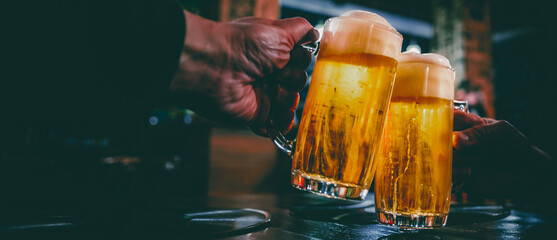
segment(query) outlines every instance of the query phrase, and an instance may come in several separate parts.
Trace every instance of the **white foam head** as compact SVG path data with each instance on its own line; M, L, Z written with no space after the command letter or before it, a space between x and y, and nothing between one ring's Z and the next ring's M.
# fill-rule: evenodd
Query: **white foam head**
M392 26L386 19L375 13L359 10L352 10L344 13L339 17L351 17L381 24L394 29Z
M399 59L398 58L399 63L404 62L419 62L423 63L432 64L448 68L452 68L451 67L449 60L445 57L441 55L435 53L431 53L421 54L411 51L407 51L400 54Z
M377 14L359 10L347 11L339 17L328 19L324 27L322 42L322 53L327 55L332 54L336 55L346 53L366 53L385 56L397 59L401 49L402 41L402 35L395 30L388 22L387 20Z
M445 57L436 53L421 54L414 52L405 52L400 54L398 61L399 61L393 93L393 97L397 96L408 97L434 97L454 100L454 87L455 75L454 71L451 67L449 60Z

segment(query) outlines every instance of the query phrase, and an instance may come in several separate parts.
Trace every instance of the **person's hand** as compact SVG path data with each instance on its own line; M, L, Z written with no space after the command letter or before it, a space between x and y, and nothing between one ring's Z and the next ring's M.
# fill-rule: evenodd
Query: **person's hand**
M531 146L524 135L508 122L503 120L496 120L488 118L482 118L474 114L460 111L454 111L454 128L453 147L457 150L465 152L485 153L487 151L500 151L510 147L520 149Z
M528 189L532 189L534 182L535 174L542 174L544 166L549 167L546 162L549 158L544 152L531 145L525 136L507 121L482 118L474 114L454 111L454 126L453 145L454 149L453 168L453 182L460 182L463 174L472 174L465 180L464 185L467 190L483 196L498 197L514 197Z
M272 20L249 17L225 23L210 21L185 11L187 25L185 43L178 69L168 89L187 107L209 119L228 123L249 125L254 132L260 135L266 135L265 124L269 121L271 108L274 116L273 123L278 130L287 132L291 127L294 117L294 112L299 100L298 92L306 85L307 77L305 70L311 62L311 54L299 45L317 40L318 33L304 18L295 18L280 20Z

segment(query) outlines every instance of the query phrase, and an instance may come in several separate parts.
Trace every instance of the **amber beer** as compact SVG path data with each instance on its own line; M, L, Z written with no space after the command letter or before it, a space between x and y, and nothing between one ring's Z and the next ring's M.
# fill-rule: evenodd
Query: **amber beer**
M296 188L331 197L350 199L364 199L373 180L376 164L373 157L379 147L397 66L396 58L400 52L402 37L387 21L375 14L361 11L351 11L337 18L330 19L325 23L320 53L317 59L298 132L296 148L293 159L292 174L292 183Z
M449 209L449 201L451 194L452 149L454 72L451 68L448 60L442 56L434 54L401 53L396 79L380 151L380 158L375 183L376 210L378 222L385 224L413 228L431 228L445 225Z

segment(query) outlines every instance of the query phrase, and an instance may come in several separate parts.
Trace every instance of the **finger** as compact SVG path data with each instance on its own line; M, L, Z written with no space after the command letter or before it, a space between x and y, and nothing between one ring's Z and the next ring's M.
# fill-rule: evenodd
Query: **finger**
M317 30L313 28L313 27L306 19L299 17L294 17L296 18L291 18L280 20L276 22L276 26L277 26L285 30L289 35L291 43L291 48L296 44L303 44L315 41L318 39L319 34Z
M256 97L259 103L256 117L249 125L250 130L256 134L262 136L267 136L267 132L266 129L265 124L269 118L271 106L271 102L268 95L260 88L255 88Z
M244 17L232 20L231 22L241 22L252 23L256 23L272 25L276 20L269 19L265 18L261 18L250 16L246 17Z
M315 42L319 39L319 35L320 35L318 30L314 28L310 29L297 43L299 45L304 45L310 43Z
M298 92L302 90L306 86L308 77L307 73L303 69L297 68L291 68L287 67L280 70L277 74L277 81L280 85L288 90Z
M277 109L273 112L274 122L274 127L284 134L288 133L291 129L293 125L294 121L295 113L294 109Z
M478 125L468 129L461 131L454 132L453 145L455 149L463 151L481 151L485 150L492 151L498 151L503 148L516 148L529 146L529 144L525 137L509 123L506 121L498 121L482 125Z
M480 117L476 115L471 113L467 113L459 110L455 110L454 113L454 125L453 129L456 131L461 131L470 128L474 126L480 125L484 123Z
M486 144L487 140L490 136L488 134L488 130L491 126L480 125L461 131L457 131L453 133L453 147L458 150L468 150L482 148Z
M299 46L295 46L293 50L291 51L290 56L289 62L287 63L286 67L293 67L303 69L307 69L311 63L312 61L312 54L307 50Z
M296 92L290 91L285 89L279 86L279 90L277 94L276 105L277 108L290 109L291 109L295 110L299 102L299 94Z

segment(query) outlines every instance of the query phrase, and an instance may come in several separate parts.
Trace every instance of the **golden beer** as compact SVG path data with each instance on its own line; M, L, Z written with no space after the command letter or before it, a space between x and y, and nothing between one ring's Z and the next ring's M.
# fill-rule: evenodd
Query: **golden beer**
M292 168L292 184L297 188L332 197L351 199L364 199L373 180L376 163L373 158L379 147L397 66L395 58L400 50L401 37L394 29L363 19L344 15L327 21L319 55L314 70L298 133ZM370 34L373 30L376 35Z
M426 56L414 53L402 53L400 61L380 151L380 157L375 182L375 193L377 218L380 223L404 227L421 228L430 228L445 225L448 214L451 192L452 150L454 72L446 59L440 55L432 54Z

